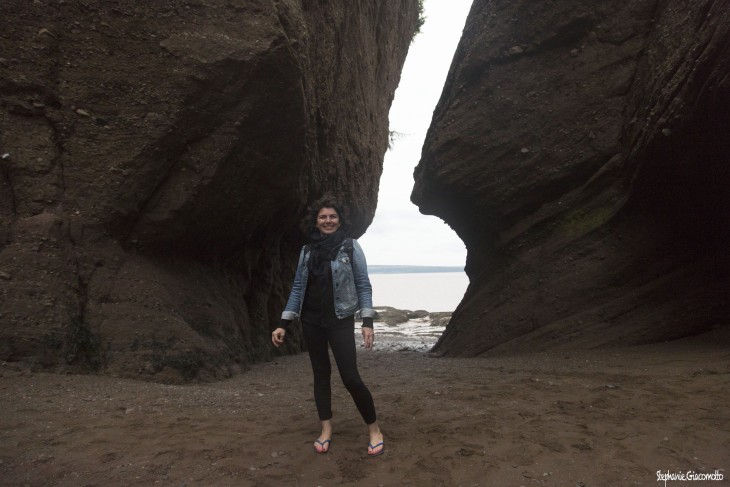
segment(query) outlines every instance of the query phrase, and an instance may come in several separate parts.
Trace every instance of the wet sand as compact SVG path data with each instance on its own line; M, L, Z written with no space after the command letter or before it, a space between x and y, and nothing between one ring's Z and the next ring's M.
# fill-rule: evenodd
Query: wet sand
M0 366L0 484L10 486L213 486L399 486L624 486L659 485L656 471L721 473L725 481L669 482L665 485L727 485L730 461L730 350L707 337L657 345L612 350L529 354L509 357L465 359L435 358L413 351L359 351L362 375L373 392L386 442L385 455L372 459L366 457L367 432L339 379L333 381L335 434L329 455L315 455L310 443L318 434L307 355L284 357L226 381L212 384L168 385L96 376L76 376L32 373L9 364Z

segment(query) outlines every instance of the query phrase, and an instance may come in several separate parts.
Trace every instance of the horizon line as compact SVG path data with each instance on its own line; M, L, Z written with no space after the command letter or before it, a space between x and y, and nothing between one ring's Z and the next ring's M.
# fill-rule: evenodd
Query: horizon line
M462 268L465 266L463 265L439 264L375 264L367 263L368 267L376 267L374 266L383 267L449 267Z

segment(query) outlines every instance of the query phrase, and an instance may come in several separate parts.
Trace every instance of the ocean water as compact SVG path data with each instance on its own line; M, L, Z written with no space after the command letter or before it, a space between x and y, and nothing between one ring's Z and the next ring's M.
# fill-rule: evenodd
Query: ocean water
M429 317L413 319L406 322L393 325L389 325L384 322L377 322L374 324L375 330L375 348L382 351L410 351L427 352L433 347L445 329L445 326L437 326L432 323ZM356 341L358 333L361 333L356 326Z
M369 275L373 290L374 309L385 306L401 309L414 310L426 310L430 312L453 312L465 293L468 283L468 277L462 272L439 272L435 273L420 273L386 274L373 273ZM411 351L426 352L431 349L443 332L446 327L434 325L428 316L393 325L380 322L375 322L375 348L384 351ZM360 332L356 326L356 337Z
M437 272L435 273L420 273L386 274L370 273L369 277L373 288L373 303L375 307L382 306L388 306L400 309L415 310L426 310L430 312L453 312L462 299L468 285L468 278L464 272Z

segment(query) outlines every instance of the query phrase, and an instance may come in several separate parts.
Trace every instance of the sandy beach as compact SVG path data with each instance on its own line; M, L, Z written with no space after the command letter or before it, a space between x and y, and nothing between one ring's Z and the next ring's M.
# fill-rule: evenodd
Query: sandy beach
M329 455L315 455L310 443L318 434L307 355L288 356L254 366L250 371L223 382L179 386L93 376L40 374L3 363L0 381L0 484L7 486L148 486L152 485L291 486L353 485L358 486L621 486L662 485L656 473L719 473L725 481L667 481L666 485L726 485L730 463L730 351L710 336L662 344L612 350L529 354L501 358L445 359L411 351L359 351L361 372L373 392L386 442L386 454L374 459L366 457L367 432L340 381L333 380L335 434Z

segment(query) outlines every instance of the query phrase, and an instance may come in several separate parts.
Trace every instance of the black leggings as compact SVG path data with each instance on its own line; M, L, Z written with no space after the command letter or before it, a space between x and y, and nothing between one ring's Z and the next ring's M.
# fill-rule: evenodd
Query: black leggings
M357 408L366 424L373 424L376 420L376 414L372 395L360 377L357 367L353 320L340 320L339 326L323 327L302 322L303 333L311 361L314 379L314 397L320 421L332 419L331 400L331 388L330 383L331 367L328 349L328 343L331 348L343 383L355 402Z

